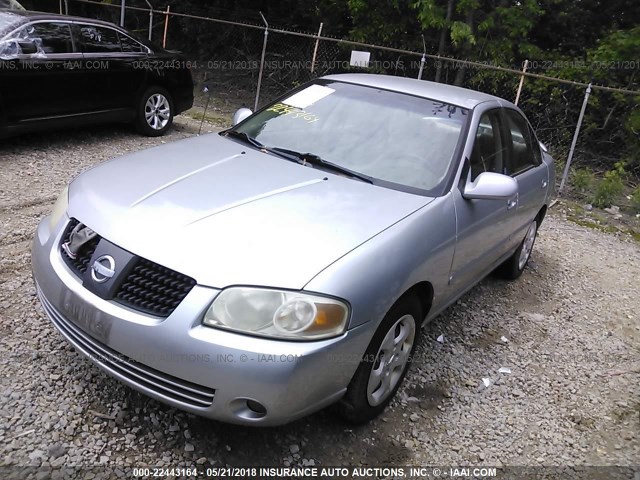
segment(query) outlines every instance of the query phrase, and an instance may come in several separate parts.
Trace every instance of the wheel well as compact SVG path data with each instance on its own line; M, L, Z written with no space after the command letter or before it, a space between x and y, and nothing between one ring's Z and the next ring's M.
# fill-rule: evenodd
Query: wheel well
M536 218L538 226L538 228L541 224L546 215L547 210L547 206L545 204L538 213L537 217Z
M433 286L428 281L424 281L416 284L406 291L400 298L411 295L415 295L418 299L422 310L423 318L428 314L430 309L432 305L433 295Z

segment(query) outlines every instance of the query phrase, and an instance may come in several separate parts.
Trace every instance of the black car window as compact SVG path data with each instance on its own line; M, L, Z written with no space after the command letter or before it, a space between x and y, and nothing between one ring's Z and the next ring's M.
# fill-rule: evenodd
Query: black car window
M120 40L122 51L130 53L130 52L139 53L146 51L145 47L138 42L127 36L119 32L118 31L118 35Z
M18 41L29 41L33 42L37 51L34 53L37 55L63 54L73 52L73 47L69 25L65 23L58 23L54 22L48 23L42 23L28 24L17 34Z
M471 166L471 180L473 181L481 173L486 172L505 173L505 165L506 149L501 126L501 119L499 114L499 110L493 110L483 114L480 119L470 160Z
M122 51L117 31L111 28L89 25L79 25L79 42L84 53L121 53Z
M508 167L508 174L515 175L529 168L538 164L534 159L534 155L532 147L532 143L528 125L525 119L516 110L506 109L506 116L508 129L511 139L511 150L510 161Z

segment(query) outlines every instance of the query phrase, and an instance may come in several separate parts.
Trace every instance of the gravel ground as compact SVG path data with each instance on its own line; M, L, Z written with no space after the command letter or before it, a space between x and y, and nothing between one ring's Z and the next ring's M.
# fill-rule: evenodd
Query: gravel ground
M541 229L530 266L518 282L508 283L489 277L423 330L423 340L403 390L382 417L362 427L346 426L328 410L280 428L254 429L215 423L169 408L123 386L74 352L47 320L36 299L30 271L30 239L40 218L47 214L57 194L69 180L82 171L111 157L196 134L198 123L178 117L176 129L162 139L145 139L124 128L110 127L26 137L0 142L0 418L0 466L22 466L99 465L118 476L126 466L257 465L528 465L640 465L640 296L638 290L640 259L638 244L627 238L602 233L567 222L560 211L552 211ZM499 373L501 366L510 369L510 373Z

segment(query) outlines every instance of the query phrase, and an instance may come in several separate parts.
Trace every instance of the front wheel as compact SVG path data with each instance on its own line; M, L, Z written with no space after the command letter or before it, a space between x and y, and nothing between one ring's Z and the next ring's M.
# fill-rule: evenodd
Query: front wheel
M161 87L151 87L141 96L136 117L136 125L138 130L143 134L147 136L163 136L171 126L173 121L173 103L170 95L168 91Z
M510 280L515 280L522 274L530 258L537 235L537 219L534 219L530 224L524 239L514 254L501 265L498 270L503 277Z
M417 342L419 324L421 317L421 308L417 297L411 296L402 299L388 312L375 334L343 398L338 405L338 411L341 416L352 423L364 423L379 415L397 392L408 370Z

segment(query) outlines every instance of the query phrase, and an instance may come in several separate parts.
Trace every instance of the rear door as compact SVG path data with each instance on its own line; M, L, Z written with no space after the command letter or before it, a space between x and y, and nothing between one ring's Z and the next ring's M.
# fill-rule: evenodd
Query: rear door
M84 106L78 94L84 81L80 73L69 66L81 56L75 50L71 35L69 22L51 21L36 21L24 26L14 34L13 53L0 74L2 82L2 92L7 121L11 124L21 124L53 117L72 115L82 112Z
M511 246L517 245L522 241L531 222L536 216L544 204L548 187L548 169L543 163L539 144L527 121L521 113L516 110L505 108L504 114L509 146L509 152L507 164L507 173L517 181L519 195L513 225L513 236Z
M462 195L465 185L474 181L483 172L505 173L509 146L503 123L503 118L499 107L482 113L477 124L473 138L473 148L458 188L454 189L454 199L456 212L457 238L450 283L454 291L467 288L484 276L497 261L509 251L510 224L513 219L516 198L508 200L465 199Z
M74 36L83 55L83 69L86 80L86 100L92 110L97 111L120 109L126 108L131 109L135 107L145 83L146 73L144 61L147 57L146 48L137 42L116 29L107 26L75 22L74 27Z

